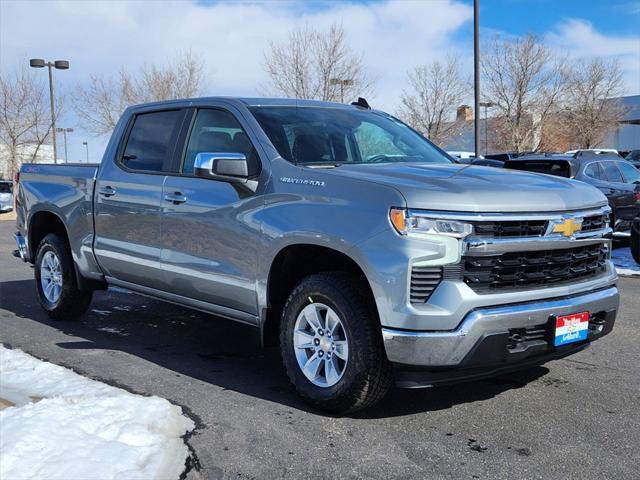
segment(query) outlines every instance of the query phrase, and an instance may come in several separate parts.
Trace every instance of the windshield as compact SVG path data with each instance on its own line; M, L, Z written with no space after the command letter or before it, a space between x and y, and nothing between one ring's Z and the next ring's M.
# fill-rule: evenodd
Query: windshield
M452 163L450 159L426 139L401 122L387 115L376 112L360 110L316 107L251 107L250 110L282 157L293 163L309 165L408 162Z
M11 193L12 189L12 184L8 182L0 182L0 193Z

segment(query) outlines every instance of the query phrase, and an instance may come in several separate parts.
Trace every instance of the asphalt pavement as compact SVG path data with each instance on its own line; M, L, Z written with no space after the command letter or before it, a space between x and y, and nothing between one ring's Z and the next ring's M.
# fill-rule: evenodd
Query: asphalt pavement
M287 381L276 350L261 350L256 332L249 327L115 289L95 294L90 313L77 322L51 322L38 306L31 267L12 256L14 221L0 219L0 342L89 376L140 394L161 396L181 406L198 426L187 441L193 453L186 479L356 478L538 479L638 479L640 454L640 278L620 278L622 306L614 331L581 353L527 371L461 385L423 390L394 390L377 407L340 419L312 410L299 400Z

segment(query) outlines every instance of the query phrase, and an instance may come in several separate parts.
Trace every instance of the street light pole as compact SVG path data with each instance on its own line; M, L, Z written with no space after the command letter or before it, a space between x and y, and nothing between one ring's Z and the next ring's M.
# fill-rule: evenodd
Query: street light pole
M341 101L341 103L344 103L344 87L346 86L350 86L354 85L354 80L352 79L346 79L332 78L330 79L329 80L329 84L332 85L340 85Z
M83 144L85 146L86 150L86 162L88 165L89 161L89 155L88 142L86 141L84 141Z
M479 0L474 0L474 111L475 118L474 123L474 145L476 158L479 158L479 139L480 131L479 127L480 117L480 82L479 59L480 54L479 49Z
M74 131L73 128L56 128L55 131L63 133L64 141L65 162L66 163L68 163L67 144L67 132L69 132L70 133Z
M488 151L488 120L487 109L496 105L495 103L491 102L480 102L480 104L479 105L485 109L485 122L484 126L485 140L485 155L487 155Z
M54 85L52 68L64 70L69 69L69 62L65 60L57 60L53 62L46 62L42 59L30 59L30 66L33 68L39 68L48 67L49 90L50 96L51 124L54 163L57 163L56 127L55 125L56 119L55 115L54 94Z

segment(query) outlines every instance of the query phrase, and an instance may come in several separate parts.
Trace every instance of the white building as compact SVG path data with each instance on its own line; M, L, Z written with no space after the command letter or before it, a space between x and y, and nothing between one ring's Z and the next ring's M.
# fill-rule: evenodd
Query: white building
M28 144L20 147L18 151L18 162L17 169L23 163L54 163L53 149L51 145L46 144L40 145L35 154L37 145L33 144ZM12 175L9 154L9 147L5 144L0 144L0 179L11 179Z

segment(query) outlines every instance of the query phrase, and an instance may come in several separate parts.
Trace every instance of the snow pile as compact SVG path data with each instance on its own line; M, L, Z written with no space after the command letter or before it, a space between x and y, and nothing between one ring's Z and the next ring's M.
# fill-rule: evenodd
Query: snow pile
M630 248L626 247L624 248L620 248L612 250L612 259L616 267L616 270L619 275L640 275L640 265L636 263L631 254Z
M85 378L65 368L38 360L22 351L7 349L0 344L0 399L5 399L0 404L0 478L16 480L23 479L178 479L184 469L188 450L181 437L194 428L193 421L183 416L180 408L159 397L144 397ZM2 410L2 405L16 405Z

